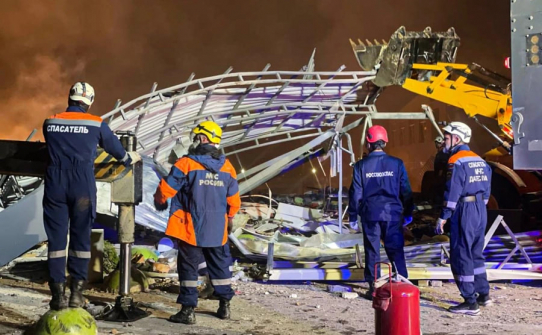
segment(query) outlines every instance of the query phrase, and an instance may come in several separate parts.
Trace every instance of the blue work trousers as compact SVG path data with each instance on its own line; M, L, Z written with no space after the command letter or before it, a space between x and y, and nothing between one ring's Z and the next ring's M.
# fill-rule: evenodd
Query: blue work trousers
M380 278L380 266L378 266L376 275L375 272L375 264L380 261L380 244L381 238L384 242L384 247L388 258L393 267L393 271L398 273L407 279L408 276L404 252L404 238L402 230L402 222L398 221L362 221L364 241L365 263L364 277L367 282L374 282L375 278Z
M93 165L64 168L52 166L48 167L46 173L44 181L45 185L43 202L44 220L44 225L48 240L48 264L50 281L57 283L66 282L66 255L67 257L68 272L74 280L87 280L89 262L91 255L91 228L96 215L96 185L94 177ZM70 237L68 250L66 254L68 232Z
M485 295L489 293L489 285L486 272L485 263L485 259L483 255L485 229L487 222L487 213L486 206L481 198L474 202L459 202L451 218L450 227L451 236L450 243L451 269L456 283L465 301L472 304L476 301L476 294Z
M177 300L177 303L187 306L197 307L198 293L197 287L198 279L198 272L202 272L202 261L204 260L214 291L214 295L220 299L230 300L234 297L234 292L231 286L231 271L232 259L228 244L218 247L199 247L191 245L183 241L179 241L178 246L178 272L180 283L180 293Z

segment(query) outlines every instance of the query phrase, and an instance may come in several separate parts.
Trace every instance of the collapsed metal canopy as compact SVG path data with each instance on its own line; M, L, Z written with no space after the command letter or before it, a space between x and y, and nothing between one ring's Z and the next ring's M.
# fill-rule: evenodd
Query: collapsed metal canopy
M339 115L358 115L362 116L376 112L374 102L378 88L370 83L375 76L375 71L344 71L344 65L334 72L314 72L314 53L308 65L299 71L269 71L269 63L261 72L247 72L233 73L231 67L221 75L198 79L192 74L185 83L157 91L157 83L153 85L151 92L122 105L118 103L116 108L102 117L109 120L110 127L114 130L133 130L138 138L138 152L151 156L156 162L163 163L167 161L171 151L176 144L185 145L190 142L189 135L194 125L204 120L216 121L224 130L221 146L224 154L233 154L259 147L318 136L328 129L334 127Z
M191 142L190 134L195 125L204 120L211 120L219 124L223 130L221 149L225 155L229 155L295 140L307 140L300 147L277 157L268 157L268 162L239 173L241 195L248 192L276 176L286 169L314 157L315 150L321 155L323 146L336 152L348 151L352 161L356 159L349 136L349 151L339 145L329 146L330 140L338 144L338 137L362 124L365 118L364 128L371 124L371 119L430 119L436 127L431 110L427 107L424 113L378 113L374 104L380 89L370 82L375 78L375 71L344 71L344 64L333 72L314 71L314 52L308 63L301 71L269 71L269 63L262 71L233 73L231 67L220 75L199 79L192 74L185 83L159 90L156 83L152 86L151 92L123 104L119 101L113 110L101 117L108 120L113 131L134 131L137 137L137 151L152 158L159 164L174 163L175 158L185 155ZM339 119L348 115L359 116L356 121L343 127ZM264 153L270 156L270 150Z
M192 74L185 83L159 90L156 83L152 87L151 92L123 104L119 101L113 110L101 117L108 120L112 131L129 130L135 132L138 140L137 151L152 158L159 164L167 163L172 152L179 157L191 142L189 135L194 125L203 120L214 120L224 129L221 150L228 155L289 141L307 139L306 143L291 151L270 158L265 162L237 175L244 180L240 184L240 194L247 193L288 168L313 157L323 147L339 153L345 149L340 146L340 136L361 125L365 127L371 124L371 119L429 119L436 125L430 109L426 109L424 113L378 113L374 104L380 89L371 83L375 75L375 71L344 71L344 65L331 72L314 71L314 52L308 64L298 71L269 71L270 65L258 72L245 72L233 73L231 67L221 75L198 79ZM24 197L31 195L33 200L41 197L38 193L20 194L10 187L4 187L5 182L14 178L0 178L0 197L11 199L12 208L7 208L10 204L0 204L5 211L0 214L0 222L8 221L9 225L3 228L8 230L15 226L21 226L19 220L1 220L9 214L17 218L22 211L30 217L25 223L38 230L31 242L19 244L16 252L21 252L44 240L41 208L37 205L30 210L16 202ZM152 194L144 195L144 202L136 209L136 221L140 224L148 223L149 219L144 207L146 198L152 199ZM338 120L345 115L359 116L356 121L344 126ZM110 210L111 204L105 204L104 214L115 216ZM351 142L347 135L351 158L354 158ZM153 179L150 184L159 182ZM336 145L330 146L330 140Z

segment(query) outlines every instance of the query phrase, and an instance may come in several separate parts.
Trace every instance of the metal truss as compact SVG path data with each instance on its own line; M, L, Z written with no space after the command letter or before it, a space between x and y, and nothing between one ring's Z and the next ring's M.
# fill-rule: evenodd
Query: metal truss
M0 211L5 208L16 203L21 200L24 196L34 191L41 183L41 179L34 177L20 177L5 175L0 175Z
M270 71L269 63L259 72L233 72L231 67L219 75L198 79L193 74L182 84L162 89L155 82L149 93L122 104L119 99L112 111L101 117L109 122L112 131L127 130L135 132L138 140L137 149L140 153L151 157L159 164L167 162L173 147L191 142L190 134L194 125L204 120L213 120L223 128L221 149L227 156L297 140L301 140L303 144L289 152L281 154L258 166L248 166L248 171L239 173L241 193L247 193L286 170L325 153L324 147L335 157L343 150L351 154L351 160L355 159L348 131L371 124L371 119L433 119L431 113L379 113L374 105L380 89L371 83L375 76L375 71L345 71L345 65L341 66L335 71L314 71L314 52L307 65L298 71ZM20 244L21 248L30 247L44 238L41 209L37 204L43 189L40 178L26 179L10 176L0 176L0 211L13 204L13 208L1 214L1 220L13 221L14 225L23 229L17 218L30 224L33 237ZM339 121L350 115L355 116L356 121L345 127ZM348 151L338 144L343 135L348 139ZM32 203L32 206L22 206L18 202ZM329 142L335 143L330 149Z
M160 163L167 161L172 148L178 143L186 143L195 124L204 120L213 120L223 128L221 149L227 156L267 146L275 145L295 140L307 140L317 137L334 128L340 115L367 116L364 128L375 119L434 119L431 112L419 113L379 113L374 105L379 89L370 83L376 73L372 71L344 71L344 65L334 72L313 71L314 61L312 57L308 65L299 71L269 71L269 63L261 72L244 72L234 73L230 67L221 75L198 79L192 74L185 83L159 90L154 82L151 92L121 105L119 100L114 110L101 117L108 120L112 130L130 130L135 132L138 139L138 151Z
M291 167L321 154L317 147L333 144L324 155L332 157L332 169L339 171L339 183L342 183L342 170L337 167L342 151L349 152L352 164L356 160L348 131L363 125L363 131L372 124L372 119L430 119L437 128L431 109L424 105L424 113L379 113L374 105L380 89L370 82L375 76L375 71L344 71L344 65L333 72L314 71L314 52L307 65L299 71L271 71L268 63L261 72L232 72L231 66L221 75L198 79L192 74L185 83L159 90L155 82L149 93L123 104L118 101L115 109L103 116L113 130L134 131L138 142L137 150L142 154L150 156L158 163L166 163L176 145L185 149L191 143L190 134L195 124L205 120L217 122L223 129L221 148L224 154L231 155L297 140L303 140L301 146L277 158L269 157L271 164L262 164L263 170L250 169L239 173L241 194L245 194ZM341 123L345 116L355 116L358 121L344 128ZM343 135L348 141L348 150L341 145ZM310 154L317 151L318 155Z
M7 208L9 206L18 202L28 194L32 192L39 187L42 181L40 178L30 177L24 177L8 175L0 175L0 212ZM36 128L27 137L26 141L30 141L36 133Z
M167 88L158 90L156 82L151 88L151 92L123 104L119 101L113 110L102 117L109 120L110 127L114 130L130 130L135 132L138 139L138 152L151 156L158 162L166 161L173 146L184 137L189 135L194 125L204 120L212 120L218 123L224 130L221 147L225 154L233 154L264 146L300 139L319 136L326 130L333 127L339 115L364 115L377 112L373 102L379 89L370 83L376 73L372 71L344 71L345 65L333 72L313 71L314 63L314 53L308 65L299 71L269 71L270 65L266 65L262 71L233 73L231 67L220 75L198 79L192 74L185 83Z

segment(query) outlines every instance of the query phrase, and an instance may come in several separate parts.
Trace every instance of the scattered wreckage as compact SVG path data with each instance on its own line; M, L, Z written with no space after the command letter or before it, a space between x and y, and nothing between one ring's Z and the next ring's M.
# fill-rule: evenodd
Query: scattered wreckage
M245 171L240 161L240 192L243 196L243 209L234 219L235 230L230 237L240 257L250 263L259 263L264 272L259 277L272 280L362 280L363 239L361 233L351 230L342 221L347 200L345 189L340 187L335 193L317 191L302 195L261 195L249 194L274 177L311 159L330 162L330 177L338 177L342 186L342 152L348 153L351 164L356 160L349 131L361 128L362 133L373 120L384 119L428 120L438 129L431 110L427 105L421 113L379 113L374 105L380 89L371 83L375 76L375 71L344 71L344 66L333 72L314 72L314 54L302 71L268 71L269 65L263 71L236 73L229 69L222 75L199 79L191 76L186 83L159 90L153 85L151 92L124 104L118 103L112 111L103 116L114 131L131 131L135 135L137 151L143 155L143 198L135 210L135 221L140 227L160 233L165 231L168 213L155 211L152 196L158 182L176 159L186 153L190 142L190 131L194 124L204 119L213 119L224 128L222 151L231 158L242 152L304 139L304 144ZM40 178L12 173L19 168L29 168L28 159L37 164L36 157L25 155L25 142L18 142L15 150L0 151L0 218L4 233L1 239L0 265L4 274L25 257L17 257L47 239L43 229L41 204L43 186ZM540 259L536 258L540 250L541 231L492 237L493 231L488 237L485 250L490 279L540 279ZM419 232L428 224L419 216L405 231L407 261L411 279L452 279L447 259L448 242ZM115 242L115 236L107 236L118 215L118 208L111 199L111 184L98 181L98 220L107 238ZM148 276L176 277L174 265L169 261L176 259L173 253L149 267L148 260L136 259L136 264L148 264L141 270ZM422 214L427 206L421 204L418 213ZM250 265L251 275L260 272ZM346 116L354 121L345 125ZM504 224L502 218L494 224ZM380 259L387 260L383 252Z

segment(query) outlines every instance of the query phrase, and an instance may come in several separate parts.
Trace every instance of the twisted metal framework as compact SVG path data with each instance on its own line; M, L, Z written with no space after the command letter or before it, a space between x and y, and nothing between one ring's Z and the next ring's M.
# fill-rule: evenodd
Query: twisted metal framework
M289 168L310 158L318 147L337 152L348 151L353 164L355 157L348 131L361 126L365 129L372 124L372 119L430 119L436 127L432 113L429 108L423 113L378 113L374 104L381 89L370 82L375 78L375 71L344 71L344 65L333 72L314 71L314 52L307 65L298 71L269 71L269 63L259 72L245 72L233 73L231 66L221 75L198 79L192 73L185 83L159 90L154 82L151 92L123 104L119 100L113 110L101 117L108 120L112 130L134 131L137 137L137 151L152 158L159 163L168 163L172 149L182 147L185 153L191 142L190 134L195 125L204 120L211 120L219 124L223 130L221 149L225 155L229 155L295 140L304 140L300 147L277 157L270 157L268 162L241 172L238 176L244 180L239 184L242 194L250 191ZM345 127L337 120L348 115L358 116L356 121ZM337 144L343 134L348 140L348 150ZM328 145L332 139L335 145ZM335 165L332 159L332 172ZM323 151L317 150L320 156Z
M335 125L339 115L358 115L362 116L376 112L374 102L378 88L370 83L376 73L369 71L344 71L344 65L334 72L313 72L312 67L312 57L310 64L300 71L268 71L269 65L259 72L248 72L232 73L231 67L221 75L198 79L192 74L185 83L157 91L157 83L153 85L151 92L122 105L118 102L114 110L101 117L109 120L110 127L114 130L133 130L138 138L138 150L141 154L152 156L155 161L162 162L166 161L173 146L189 136L194 125L203 120L212 120L218 123L224 130L221 147L225 154L229 155L259 147L318 136Z

